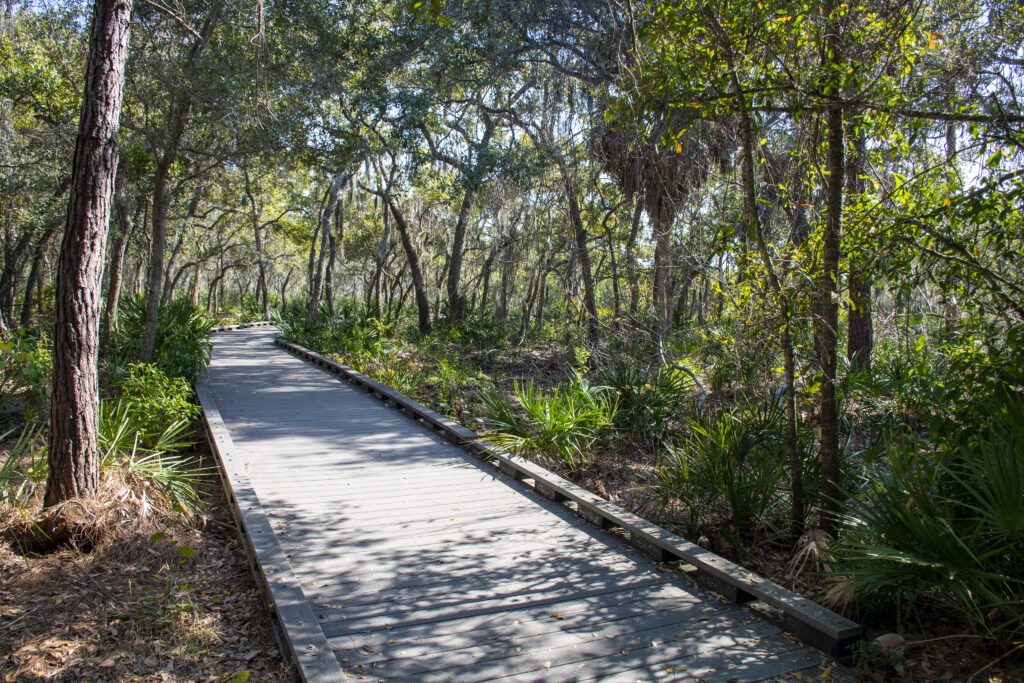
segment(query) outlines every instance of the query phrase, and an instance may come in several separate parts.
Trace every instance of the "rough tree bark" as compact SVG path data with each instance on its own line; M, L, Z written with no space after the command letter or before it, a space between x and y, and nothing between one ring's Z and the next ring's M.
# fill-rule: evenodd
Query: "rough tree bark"
M54 330L54 365L48 457L49 469L44 505L49 507L75 497L92 497L97 493L99 480L98 424L99 412L98 363L98 337L100 317L100 287L118 157L117 142L132 5L131 0L95 0L83 100L72 168L72 183L58 268Z

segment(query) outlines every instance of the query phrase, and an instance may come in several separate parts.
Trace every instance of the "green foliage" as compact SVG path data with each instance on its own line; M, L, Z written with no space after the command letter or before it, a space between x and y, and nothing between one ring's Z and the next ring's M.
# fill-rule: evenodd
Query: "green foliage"
M405 395L411 395L416 394L420 386L419 378L416 374L399 361L396 361L378 368L374 374L374 378L379 382Z
M168 502L175 511L192 514L202 512L203 503L196 487L207 472L197 467L193 459L175 454L193 445L188 436L190 425L188 420L181 419L155 426L151 416L145 413L147 404L137 404L123 398L116 401L104 401L101 406L99 429L99 442L101 450L100 473L120 473L139 493L153 495Z
M384 353L386 339L394 332L394 325L386 323L375 317L370 309L354 301L346 301L339 305L334 316L329 316L326 305L322 305L314 322L309 320L307 308L299 301L292 301L275 319L283 338L305 347L324 353L340 355L341 361L362 372L370 362L378 358Z
M670 367L660 367L651 371L626 362L616 362L601 373L601 383L612 388L618 396L618 409L615 416L615 426L630 435L639 442L652 447L660 445L670 434L676 423L686 412L696 390L692 380L684 371Z
M129 366L128 375L121 383L121 400L131 407L136 418L135 423L140 433L148 435L161 434L174 423L189 423L199 415L199 407L192 402L192 389L183 377L169 377L155 365L142 363L133 363Z
M784 412L777 401L770 400L739 408L721 407L698 409L689 425L692 436L669 448L668 463L659 470L660 489L663 496L680 500L688 510L691 533L696 534L724 516L726 534L734 547L741 549L755 527L780 502L786 457L784 435Z
M961 442L945 442L935 454L925 455L919 449L893 449L883 461L865 472L860 488L851 496L844 519L846 530L835 547L836 575L851 581L861 604L867 609L891 610L893 605L925 596L943 599L979 631L1009 643L1024 637L1024 568L1020 563L1024 542L1024 396L1008 387L986 406L992 417L988 426L977 433L970 429Z
M192 383L204 371L209 362L212 349L211 337L214 320L203 308L185 299L176 299L159 308L153 362L168 377L181 377ZM123 299L119 309L116 332L112 343L117 360L122 363L139 360L146 315L146 302L142 295Z
M449 413L457 414L467 401L467 389L476 385L476 378L472 373L457 362L442 357L437 360L436 365L432 373L425 379L425 383L431 390L432 397L438 402L447 408Z
M101 402L98 438L100 449L100 475L121 477L144 502L143 510L153 505L166 506L175 511L187 514L199 514L205 507L196 487L208 473L191 459L177 454L193 445L188 436L189 420L180 419L158 424L147 412L155 403L139 403L123 398L117 401L109 400ZM0 503L20 508L47 479L48 467L43 428L40 424L26 426L0 469Z
M2 414L10 400L18 394L23 394L25 399L25 417L31 421L42 415L45 411L49 397L52 368L52 355L45 338L34 338L22 332L17 332L7 335L0 335L0 414Z
M9 450L6 459L0 467L0 504L4 504L17 506L31 489L45 482L48 471L43 428L42 424L29 424L22 429L16 442ZM0 435L0 442L6 440L15 430Z
M495 390L485 391L482 396L489 428L494 432L492 439L498 445L516 453L531 455L549 462L559 463L572 472L587 462L588 453L600 436L614 429L618 401L610 388L601 386L591 386L579 373L574 373L569 384L558 388L547 395L539 391L531 381L515 384L516 407Z

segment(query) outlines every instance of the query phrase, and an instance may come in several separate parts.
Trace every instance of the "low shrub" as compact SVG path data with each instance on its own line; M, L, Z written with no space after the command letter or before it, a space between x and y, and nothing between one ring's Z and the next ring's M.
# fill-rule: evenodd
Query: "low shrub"
M688 511L689 533L695 537L719 522L725 522L720 529L735 549L742 550L756 527L781 500L785 474L786 453L784 435L784 412L776 400L770 400L739 408L709 407L697 409L689 423L690 437L668 448L667 463L659 469L660 491L664 497L678 499Z
M203 511L203 503L196 486L208 472L192 459L180 453L193 445L188 436L189 422L180 418L155 428L143 405L122 399L102 401L98 437L100 452L101 497L98 503L107 513L118 507L120 514L144 517L155 511L165 514L174 511L191 516ZM48 475L45 436L40 426L28 425L0 468L0 503L9 510L25 511L37 504Z
M128 374L121 383L121 400L131 408L135 424L139 432L147 435L160 434L173 424L181 422L189 423L199 415L199 408L192 400L192 389L183 377L168 377L157 365L142 363L131 363L128 369Z
M185 299L176 299L159 308L153 358L153 363L169 377L181 377L192 383L204 371L209 362L212 350L211 336L214 320L203 308ZM122 364L141 359L140 353L146 317L146 302L142 295L123 299L119 310L116 330L112 346L117 361Z
M23 333L15 332L0 336L0 416L10 402L17 395L23 395L25 402L24 410L26 419L33 421L46 412L49 397L52 372L52 354L45 338L35 338Z
M644 369L627 363L614 363L601 374L601 382L614 390L618 397L618 408L615 419L616 427L629 434L640 443L652 447L659 445L669 437L676 422L686 413L696 390L693 381L684 371L670 367L663 367L653 370Z
M607 387L590 385L581 375L574 373L570 383L546 394L538 390L532 382L515 383L516 406L512 405L503 395L492 389L482 393L488 427L494 432L492 439L498 445L516 453L530 455L548 462L558 463L571 471L585 465L589 450L603 433L613 430L617 407L617 400L612 390Z
M940 601L963 616L978 631L1010 644L1024 637L1024 521L1024 398L1017 389L1005 388L986 407L990 416L985 426L964 428L962 437L939 443L931 453L922 450L924 443L891 449L885 458L865 471L858 489L850 494L844 520L845 530L834 548L836 580L853 589L853 596L862 608L891 613L894 604L911 610L917 597Z

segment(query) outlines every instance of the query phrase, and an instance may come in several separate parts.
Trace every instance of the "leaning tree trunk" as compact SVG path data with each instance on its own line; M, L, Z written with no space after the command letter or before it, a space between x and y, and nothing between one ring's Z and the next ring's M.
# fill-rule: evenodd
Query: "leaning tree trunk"
M307 313L308 320L311 324L316 321L319 315L319 307L322 296L323 276L323 269L325 257L324 251L329 243L327 235L338 202L347 178L339 174L335 176L328 194L324 208L319 218L318 228L314 235L309 258L309 299ZM316 256L316 245L317 231L320 236L321 245L319 254Z
M582 220L581 212L577 198L575 184L564 161L558 163L569 204L569 211L575 243L577 259L584 288L584 304L587 317L588 342L592 350L596 350L599 342L600 331L595 292L595 286L591 267L588 243L588 235Z
M192 107L191 91L186 87L182 87L169 115L167 136L155 168L153 185L152 214L152 234L149 279L147 293L147 311L140 354L143 361L152 361L155 348L159 310L163 291L164 262L166 246L168 211L171 198L169 183L170 170L176 160L181 142ZM208 18L188 52L186 69L190 70L209 43L219 22L218 9Z
M425 334L431 331L430 304L425 281L417 252L411 236L409 227L404 217L390 196L385 196L385 202L395 220L409 267L414 290L418 317L418 325L420 332Z
M71 190L58 269L54 329L54 364L48 457L49 469L44 504L49 507L74 497L93 497L98 492L99 474L98 425L99 414L98 359L98 336L100 317L100 286L118 156L117 142L132 5L131 0L95 0L83 102L73 162Z

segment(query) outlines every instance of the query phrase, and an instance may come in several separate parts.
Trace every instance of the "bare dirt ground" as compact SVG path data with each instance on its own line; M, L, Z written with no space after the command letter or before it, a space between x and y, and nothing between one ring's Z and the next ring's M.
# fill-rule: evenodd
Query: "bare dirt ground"
M208 506L206 522L194 525L167 524L154 535L148 528L137 534L128 533L87 553L70 548L44 556L23 556L7 543L0 544L0 680L7 682L80 681L200 681L205 682L290 681L272 632L268 614L258 592L215 473L205 486L204 497Z

